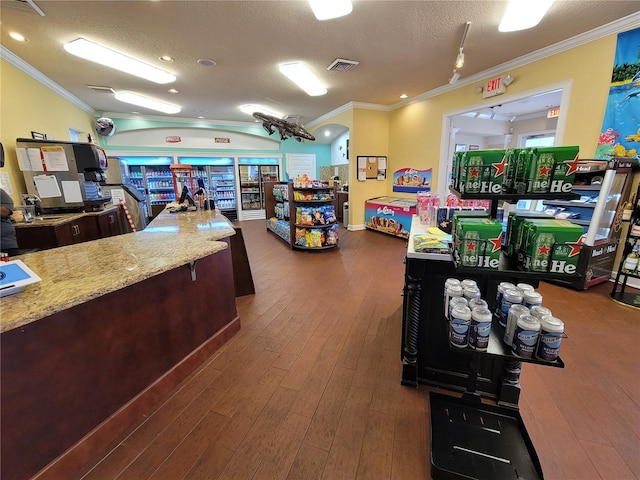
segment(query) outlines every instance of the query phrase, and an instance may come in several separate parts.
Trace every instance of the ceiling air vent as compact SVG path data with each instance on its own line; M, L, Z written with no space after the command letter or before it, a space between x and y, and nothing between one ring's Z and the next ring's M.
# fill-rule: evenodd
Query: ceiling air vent
M9 8L22 11L26 13L36 13L41 16L45 16L44 11L36 4L34 0L12 0L6 1L6 0L2 2L3 8Z
M345 59L337 58L332 64L327 67L327 70L332 71L346 72L351 70L360 63L359 62Z
M116 92L114 90L112 87L104 86L87 85L87 87L94 91L94 92L101 93L108 93L112 94Z

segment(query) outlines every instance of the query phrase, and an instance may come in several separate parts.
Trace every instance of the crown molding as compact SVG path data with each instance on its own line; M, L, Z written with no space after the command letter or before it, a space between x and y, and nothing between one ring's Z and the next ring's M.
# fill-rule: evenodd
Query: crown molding
M393 110L393 106L359 102L349 102L307 123L306 126L312 128L325 121L331 119L339 114L343 113L350 110L359 109L375 110L388 112Z
M597 40L610 35L620 33L631 29L640 27L640 13L636 13L563 41L509 61L473 75L459 80L455 85L446 85L391 105L391 110L395 110L439 95L462 87L467 86L504 73L509 70L524 66Z
M0 44L0 57L9 63L55 92L76 106L90 114L95 115L96 111L91 107L76 97L26 62L5 47Z

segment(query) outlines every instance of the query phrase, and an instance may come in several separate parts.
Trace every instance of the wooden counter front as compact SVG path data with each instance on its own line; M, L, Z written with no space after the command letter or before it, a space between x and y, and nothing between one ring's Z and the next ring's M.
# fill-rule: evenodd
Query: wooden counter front
M70 268L64 275L73 278L60 282L60 299L47 298L57 286L44 274L42 284L28 287L24 292L1 299L3 332L0 338L1 396L1 468L3 480L72 478L79 468L131 426L157 402L238 331L240 324L235 304L233 270L228 238L234 233L231 227L194 214L189 217L164 217L147 233L150 252L146 260L139 251L138 274L126 280L117 279L127 260L100 262L99 247L110 248L106 242L131 237L126 247L131 248L146 235L142 232L22 256L26 264L45 267L47 259L62 268L60 258L72 259L74 248L96 248L93 258L95 278L90 278L90 270ZM162 251L152 250L159 234L170 246L166 253L178 249L173 259L159 262ZM22 317L12 309L24 307L24 301L36 300L40 301ZM79 291L74 293L62 291L73 286ZM191 254L186 253L191 244Z

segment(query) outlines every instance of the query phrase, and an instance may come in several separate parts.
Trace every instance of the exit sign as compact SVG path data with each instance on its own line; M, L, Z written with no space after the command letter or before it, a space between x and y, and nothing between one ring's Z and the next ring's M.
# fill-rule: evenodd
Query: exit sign
M484 86L483 93L483 98L489 98L497 95L504 94L506 90L506 87L503 81L503 77L496 77L498 78L491 79L486 82Z
M547 117L548 118L555 118L559 116L560 107L558 106L559 107L554 107L548 110Z

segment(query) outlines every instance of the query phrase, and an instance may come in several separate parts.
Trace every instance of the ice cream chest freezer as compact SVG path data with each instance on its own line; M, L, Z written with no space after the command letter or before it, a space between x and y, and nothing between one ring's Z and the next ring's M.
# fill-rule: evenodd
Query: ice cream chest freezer
M367 229L376 230L391 235L408 239L411 226L412 216L416 214L417 201L412 199L384 196L380 196L365 201L365 225Z

